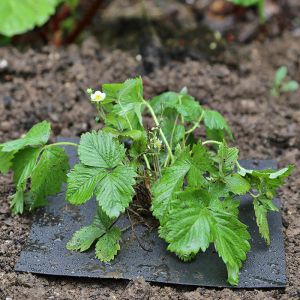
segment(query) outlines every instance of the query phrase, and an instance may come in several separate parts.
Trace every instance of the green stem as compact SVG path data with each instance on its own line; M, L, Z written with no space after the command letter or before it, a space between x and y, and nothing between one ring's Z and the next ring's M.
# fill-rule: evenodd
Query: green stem
M264 24L265 22L265 0L259 0L257 4L257 7L259 16L259 20L260 24Z
M185 134L187 135L191 133L197 128L204 117L204 112L203 110L198 120L194 125L194 126L187 131L186 132Z
M55 146L69 146L78 147L79 145L75 143L69 142L59 142L55 143L47 145L46 145L42 148L45 149Z
M160 134L167 148L168 154L170 157L172 162L174 161L174 157L173 156L172 151L168 142L161 128L155 113L152 108L150 104L147 101L143 100L143 102L148 109L152 116L155 123L155 124L159 129Z
M150 164L148 159L146 155L144 154L143 153L143 157L145 161L146 165L149 170L151 170Z
M185 122L184 117L182 114L180 114L181 118L182 125L184 125ZM180 95L179 98L179 103L181 106L182 102L182 95Z
M236 161L236 166L240 169L245 169L238 163L240 162Z
M221 145L222 143L223 142L219 142L214 140L208 140L204 142L203 141L202 145L210 144L214 144Z
M180 114L177 114L173 127L170 140L170 146L172 149L173 145L173 138L175 131L179 115Z

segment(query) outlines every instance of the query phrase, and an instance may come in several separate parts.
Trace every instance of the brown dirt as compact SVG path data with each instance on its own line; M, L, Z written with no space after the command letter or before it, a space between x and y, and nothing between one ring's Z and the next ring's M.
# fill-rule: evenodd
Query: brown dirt
M183 62L173 61L144 77L146 97L168 90L177 90L186 85L190 92L207 106L218 109L227 118L234 132L237 144L241 150L241 158L275 158L283 165L293 162L298 167L280 193L283 204L282 212L284 223L288 282L286 290L243 290L191 288L150 284L140 279L131 282L110 280L81 280L14 273L14 266L27 237L31 222L31 216L11 217L9 210L9 195L14 191L10 176L1 176L0 195L1 206L0 211L1 228L0 243L0 298L27 299L264 299L299 299L300 295L299 281L299 242L300 230L299 205L300 175L299 163L300 157L300 90L292 94L286 94L276 99L268 96L276 68L283 64L287 65L290 77L300 81L300 57L299 38L289 33L275 40L227 50L214 65L204 62L188 60ZM138 74L140 67L133 55L118 51L103 53L93 39L88 39L80 46L73 45L66 49L58 50L46 47L37 52L30 50L22 53L13 48L0 48L0 59L7 59L8 68L0 70L0 142L15 138L26 131L35 123L46 118L52 122L55 135L61 135L70 137L99 126L94 123L94 110L82 91L89 86L95 87L101 83L119 81Z

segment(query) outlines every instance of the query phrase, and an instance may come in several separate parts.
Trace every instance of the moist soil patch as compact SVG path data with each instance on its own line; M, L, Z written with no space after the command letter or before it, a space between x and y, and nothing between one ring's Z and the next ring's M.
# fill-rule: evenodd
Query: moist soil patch
M280 38L261 42L254 42L250 45L228 50L213 64L203 61L186 60L182 62L170 61L166 66L156 69L144 77L146 98L168 90L178 90L185 85L189 88L189 92L207 106L218 110L226 117L234 133L236 143L240 150L240 158L251 158L264 159L274 158L283 165L290 163L296 164L296 170L280 192L283 219L287 272L287 286L285 290L278 289L262 290L239 290L207 288L190 288L146 283L141 279L133 281L65 278L18 273L14 271L14 266L26 241L32 221L32 215L11 217L9 210L9 195L14 192L10 174L6 176L1 175L0 196L0 224L1 228L0 245L0 297L16 299L208 299L298 299L300 294L299 273L300 224L299 211L300 172L299 168L300 150L300 91L277 98L270 98L269 92L276 69L281 65L287 65L291 78L300 81L300 59L299 37L290 33L285 33ZM48 46L36 51L30 49L24 52L8 47L0 48L0 58L8 61L8 66L0 71L0 142L18 137L40 120L45 119L52 121L55 135L62 135L66 137L78 136L83 132L92 128L101 128L94 121L95 111L82 91L88 86L97 87L100 83L122 81L129 77L139 74L140 63L135 59L135 55L119 51L107 53L92 39L88 39L81 46L73 45L65 49L57 50Z

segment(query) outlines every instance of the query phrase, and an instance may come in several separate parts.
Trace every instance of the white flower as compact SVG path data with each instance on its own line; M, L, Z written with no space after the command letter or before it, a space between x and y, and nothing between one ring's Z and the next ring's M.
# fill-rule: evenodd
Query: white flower
M91 96L91 101L94 102L100 102L104 100L106 96L106 94L100 91L95 91Z

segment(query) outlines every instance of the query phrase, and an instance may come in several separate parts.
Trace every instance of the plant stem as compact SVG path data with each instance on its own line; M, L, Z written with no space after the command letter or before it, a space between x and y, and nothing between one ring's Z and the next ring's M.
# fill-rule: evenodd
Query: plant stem
M223 142L219 142L214 140L208 140L204 142L203 141L202 145L210 144L214 144L221 145L222 143Z
M150 164L148 159L146 155L144 154L143 153L143 157L145 161L146 165L149 170L151 170Z
M59 142L55 143L47 145L46 145L42 148L45 149L55 146L69 146L78 147L79 145L75 143L69 142Z
M198 120L194 125L194 126L187 131L186 132L185 134L187 135L191 133L198 127L200 122L201 122L204 117L204 112L203 110Z
M181 118L182 125L184 126L184 121L185 123L184 116L181 114L180 114ZM181 106L182 102L181 100L182 100L181 97L182 99L182 95L180 95L179 98L179 103Z
M170 146L172 149L173 145L173 138L175 131L179 115L180 114L177 114L173 127L170 140Z
M236 166L240 169L245 169L238 163L240 162L236 161Z
M257 7L259 16L259 20L260 24L264 24L265 22L265 0L259 0L257 4Z
M167 148L168 152L168 156L170 156L172 162L174 161L174 157L173 156L172 151L168 142L161 128L160 129L160 125L154 111L153 110L151 106L147 101L143 100L143 102L148 109L152 116L155 123L155 124L159 129L160 134Z

